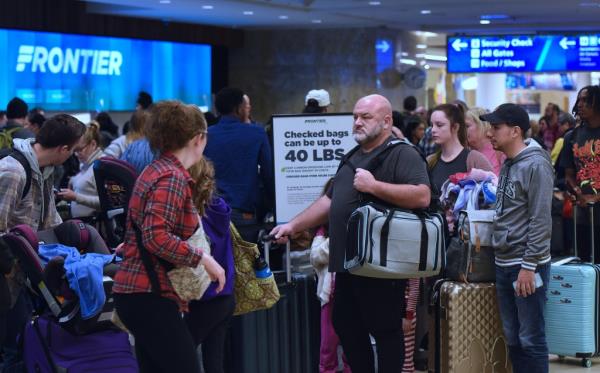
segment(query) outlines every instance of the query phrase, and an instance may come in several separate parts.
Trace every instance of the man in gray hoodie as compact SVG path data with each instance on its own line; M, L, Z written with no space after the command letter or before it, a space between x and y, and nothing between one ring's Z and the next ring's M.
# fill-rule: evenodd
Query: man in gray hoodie
M61 165L73 152L85 131L85 125L75 118L66 114L59 114L46 121L40 130L35 139L13 139L13 150L19 153L6 156L0 160L0 234L6 232L16 225L25 224L36 230L48 229L61 223L62 221L56 210L53 189L54 166ZM10 291L10 299L0 299L8 309L8 314L0 315L0 323L7 323L6 338L4 345L4 369L7 370L19 363L21 358L18 352L17 336L23 329L24 324L29 321L31 312L31 303L25 291L21 291L24 283L23 275L16 270L7 278ZM31 171L28 188L28 179L26 165ZM21 163L17 158L23 159L28 163Z
M481 116L481 120L488 121L492 126L488 133L494 149L504 152L507 158L501 170L498 188L492 245L495 249L496 275L496 285L501 318L514 373L548 373L548 351L545 334L544 308L550 267L551 208L554 175L549 155L538 143L530 139L525 140L525 134L529 127L529 117L526 111L517 105L508 103L500 105L494 112Z

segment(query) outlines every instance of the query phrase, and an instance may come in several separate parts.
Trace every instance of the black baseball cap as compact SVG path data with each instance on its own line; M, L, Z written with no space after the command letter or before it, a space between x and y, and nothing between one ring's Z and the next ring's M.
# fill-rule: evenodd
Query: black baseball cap
M523 133L527 132L530 127L530 121L528 113L521 107L512 103L506 103L499 106L491 113L482 115L479 117L482 121L486 121L493 125L494 124L505 124L511 126L516 126L520 127Z

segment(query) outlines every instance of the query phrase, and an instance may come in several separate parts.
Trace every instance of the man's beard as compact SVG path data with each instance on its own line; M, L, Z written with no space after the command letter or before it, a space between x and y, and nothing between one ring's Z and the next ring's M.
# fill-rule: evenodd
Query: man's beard
M377 138L383 131L383 123L379 123L376 127L374 127L372 131L367 133L353 133L353 137L356 142L361 145L367 143L368 143Z

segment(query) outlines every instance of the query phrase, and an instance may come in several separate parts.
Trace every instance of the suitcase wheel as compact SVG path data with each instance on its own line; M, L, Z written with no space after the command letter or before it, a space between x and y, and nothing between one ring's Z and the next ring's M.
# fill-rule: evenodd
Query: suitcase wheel
M586 368L591 368L592 366L592 360L588 358L584 358L586 359L582 359L582 366Z

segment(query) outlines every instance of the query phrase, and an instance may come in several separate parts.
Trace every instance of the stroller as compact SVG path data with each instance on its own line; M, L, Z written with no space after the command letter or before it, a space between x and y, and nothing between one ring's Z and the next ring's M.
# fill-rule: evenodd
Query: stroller
M64 245L74 247L81 253L87 253L112 254L105 243L94 228L77 220L70 220L52 229L36 232L26 225L16 226L0 238L0 244L7 246L17 260L19 266L28 281L28 285L32 293L36 295L41 304L38 308L38 312L42 313L47 310L63 328L74 334L83 334L112 327L110 320L114 306L112 296L112 278L118 268L117 264L110 264L104 267L103 286L105 291L106 299L103 310L92 318L84 319L81 316L79 300L75 293L69 288L63 268L57 269L43 266L42 261L38 254L39 244L60 243Z
M93 167L99 199L102 212L98 216L99 229L109 245L115 247L124 240L126 216L128 208L128 203L131 196L137 175L135 169L128 163L124 161L108 157L104 157L95 161Z
M34 304L38 304L36 314L30 323L26 325L22 337L23 353L27 371L36 372L55 372L62 371L77 372L102 371L137 372L137 364L132 352L127 333L116 328L111 321L114 305L112 294L113 277L119 265L113 263L104 266L102 283L106 299L100 311L90 318L83 319L79 299L70 288L66 279L64 268L44 267L38 254L39 244L59 243L76 248L82 254L88 253L111 254L110 250L95 228L76 220L69 220L52 229L36 232L26 225L19 225L0 237L0 244L11 251L26 278L28 287L34 295Z

